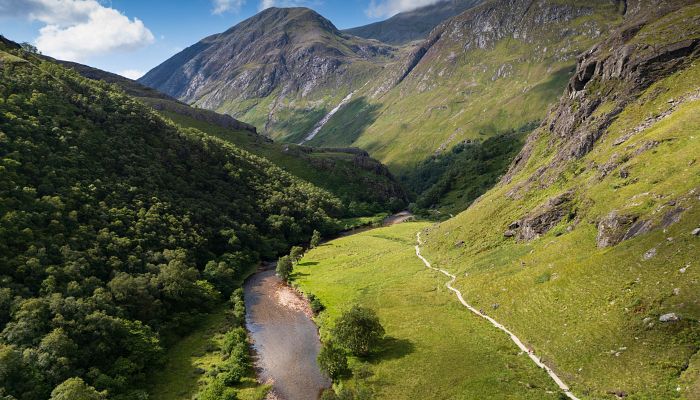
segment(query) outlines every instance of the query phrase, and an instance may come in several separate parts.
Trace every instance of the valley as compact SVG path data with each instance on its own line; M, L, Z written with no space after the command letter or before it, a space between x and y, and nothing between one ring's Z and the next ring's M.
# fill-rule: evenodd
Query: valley
M365 11L332 1L283 8L279 2L219 3L205 14L192 4L170 4L183 20L212 23L199 38L179 25L177 38L189 44L172 49L137 80L90 66L90 62L46 49L46 34L77 35L90 44L80 27L110 15L136 30L173 16L146 14L143 20L117 11L153 12L154 4L108 5L92 0L47 0L13 7L0 3L0 15L14 34L21 14L37 41L20 43L0 35L0 400L122 400L631 399L700 400L700 2L694 0L438 0L412 5L382 0L358 0ZM118 62L139 63L105 47L99 50ZM149 35L155 53L173 38ZM236 24L217 29L235 15Z

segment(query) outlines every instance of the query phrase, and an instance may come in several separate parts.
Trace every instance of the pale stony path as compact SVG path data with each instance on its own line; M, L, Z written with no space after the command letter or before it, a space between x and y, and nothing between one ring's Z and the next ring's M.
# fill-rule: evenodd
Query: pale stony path
M446 285L447 288L455 293L460 302L473 313L480 317L489 321L493 326L506 333L510 338L522 351L526 353L535 364L546 371L551 378L564 393L569 398L573 400L579 400L570 390L570 389L554 371L542 362L540 358L530 349L527 348L521 340L504 326L492 318L478 310L465 301L460 291L451 285L456 281L456 276L444 270L433 267L427 259L421 255L420 248L422 244L419 231L417 235L417 244L415 247L417 257L424 263L427 268L437 271L451 278L451 279Z

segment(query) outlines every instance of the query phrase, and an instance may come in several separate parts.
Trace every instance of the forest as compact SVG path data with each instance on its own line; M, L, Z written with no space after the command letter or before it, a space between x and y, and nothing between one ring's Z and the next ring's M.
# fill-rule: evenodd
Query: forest
M193 129L180 129L112 85L83 78L76 73L6 43L0 45L0 297L0 399L32 400L80 398L99 398L106 391L115 400L148 398L143 388L149 369L160 364L168 343L191 328L198 315L226 301L260 259L273 259L294 244L307 243L315 229L325 234L336 230L341 202L326 191L298 179L265 160Z

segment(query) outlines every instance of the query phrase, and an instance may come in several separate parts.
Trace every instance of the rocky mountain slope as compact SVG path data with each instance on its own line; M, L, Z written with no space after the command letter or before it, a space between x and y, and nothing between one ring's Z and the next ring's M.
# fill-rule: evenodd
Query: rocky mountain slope
M599 40L602 33L621 23L625 6L621 1L599 0L589 2L542 0L533 2L521 0L492 0L483 3L438 26L425 41L411 48L401 62L387 67L382 75L356 94L353 101L333 116L309 145L351 145L363 148L388 165L416 193L418 206L441 218L462 210L496 181L533 127L537 125L562 92L575 68L576 57ZM479 166L475 175L469 165ZM493 176L493 180L483 180L483 176Z
M396 45L402 45L412 41L425 39L436 26L448 19L460 14L466 10L475 6L484 0L445 0L413 10L397 14L386 20L359 27L344 30L343 32L356 36L368 39L375 39L385 43Z
M174 56L142 77L139 82L190 104L228 114L256 126L269 136L292 142L299 142L322 117L351 92L361 87L381 70L382 66L393 58L395 49L384 44L343 34L330 22L310 9L302 8L270 8L224 32L204 39Z
M577 396L584 399L621 398L696 399L700 397L700 309L697 296L700 279L700 166L700 118L700 4L694 1L657 1L653 3L628 2L623 23L600 43L579 57L574 75L568 82L565 94L527 141L501 182L463 213L428 230L423 237L427 239L426 257L457 276L456 285L467 299L522 337L568 382Z
M442 152L467 139L481 140L525 125L543 118L549 105L554 103L563 90L575 66L577 56L596 42L602 33L622 20L621 2L613 0L597 0L588 2L544 0L535 1L515 0L491 0L469 10L437 27L426 40L412 50L409 56L356 95L357 108L348 107L334 116L311 144L353 144L366 149L398 171L434 154ZM364 120L360 126L352 122L358 119Z
M257 133L256 128L232 118L228 115L201 108L192 107L158 91L121 76L84 65L50 59L78 72L85 77L115 84L131 95L152 107L161 114L183 127L198 129L211 135L227 141L258 156L264 157L296 176L330 191L343 200L346 214L355 216L384 211L390 209L397 211L407 204L407 195L401 186L384 165L369 156L365 151L351 148L315 148L277 143L268 138Z
M478 145L488 138L509 135L508 143L493 150L488 175L497 178L513 154L513 144L521 144L525 135L543 118L548 107L555 102L575 68L576 56L597 42L601 34L622 21L628 3L617 0L572 1L544 0L492 0L483 2L449 2L408 13L386 22L390 27L403 20L429 14L425 19L435 21L441 14L438 10L468 7L466 11L436 27L425 41L397 48L338 32L332 24L309 9L269 9L222 34L207 38L160 65L140 80L188 103L226 113L258 127L260 131L282 141L321 147L359 147L386 164L407 183L416 182L418 176L430 176L431 186L411 185L420 203L426 208L439 207L444 214L462 210L494 181L473 182L473 174L458 174L459 165L479 163L474 151L465 152L469 161L448 155L468 143ZM433 164L434 157L443 158Z

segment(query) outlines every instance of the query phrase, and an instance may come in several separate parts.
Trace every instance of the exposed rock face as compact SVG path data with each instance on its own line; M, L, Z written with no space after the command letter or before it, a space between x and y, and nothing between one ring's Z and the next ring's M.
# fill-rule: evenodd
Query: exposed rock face
M653 227L652 221L640 220L635 216L629 215L620 215L617 211L613 211L602 219L598 225L598 233L596 242L598 248L603 248L613 246L623 241L628 240L651 231Z
M147 73L140 82L188 103L196 103L205 108L217 110L245 112L256 105L258 100L275 93L275 98L305 98L322 89L342 89L349 92L349 87L363 84L353 79L349 71L351 64L362 60L369 65L392 55L392 48L379 42L350 37L341 33L332 23L310 9L302 8L270 8L222 33L210 36L179 53ZM248 101L248 109L237 109L238 103L229 110L226 105Z
M451 49L460 49L464 54L474 50L490 49L502 39L512 38L529 43L537 43L545 47L551 42L578 35L595 37L600 34L599 28L595 23L585 24L577 28L569 27L562 29L562 24L580 17L593 14L598 8L618 2L614 0L595 0L584 6L566 4L551 1L500 0L496 1L485 1L468 9L461 14L438 25L423 42L414 48L405 61L397 70L393 71L390 79L379 86L377 93L382 93L406 79L410 73L412 82L424 82L418 89L430 87L426 82L443 77L430 66L444 61L455 62L457 55ZM508 75L510 66L506 64L494 72L494 80ZM577 52L563 49L557 58L564 59L575 58ZM532 54L535 58L543 55Z
M467 10L483 2L483 0L445 0L407 12L400 13L384 21L346 30L343 32L368 39L376 39L385 43L398 45L425 38L438 24Z
M592 150L595 144L621 111L653 83L691 64L700 56L700 41L691 29L683 32L683 28L679 28L680 35L673 41L652 46L644 43L650 41L644 34L644 26L692 1L660 1L653 1L653 7L642 7L639 1L626 2L627 21L605 41L597 45L579 57L576 72L570 81L564 97L554 110L537 135L532 135L521 154L514 163L504 179L510 180L525 164L539 135L548 134L551 138L552 147L556 144L558 151L548 171L530 179L547 185L555 180L562 166L569 160L581 158ZM595 114L602 103L614 104L608 112ZM682 22L693 26L700 26L700 20Z
M518 223L511 224L509 231L506 231L506 237L514 233L518 240L525 241L529 241L537 238L546 233L559 223L566 216L572 212L572 207L571 202L573 199L573 192L567 192L550 199L536 209Z

